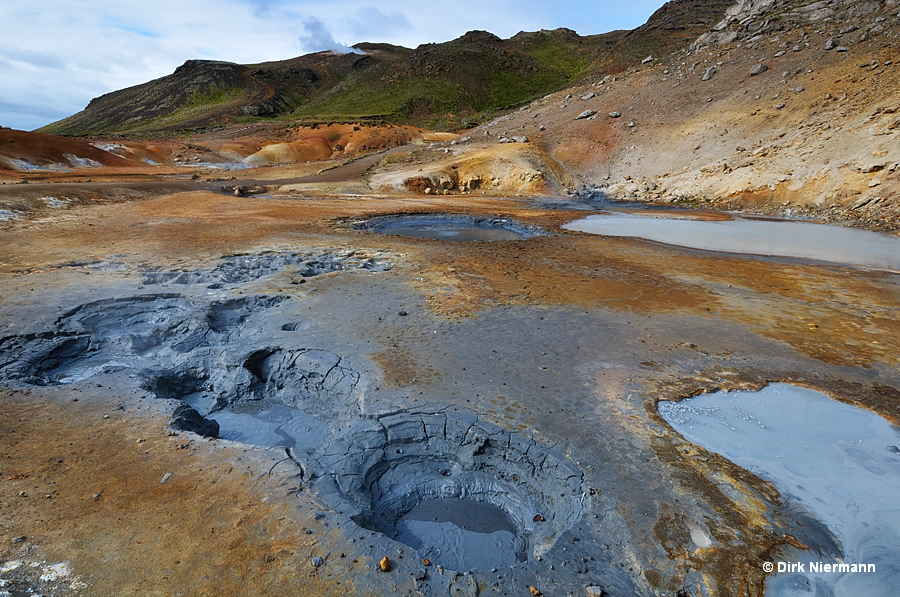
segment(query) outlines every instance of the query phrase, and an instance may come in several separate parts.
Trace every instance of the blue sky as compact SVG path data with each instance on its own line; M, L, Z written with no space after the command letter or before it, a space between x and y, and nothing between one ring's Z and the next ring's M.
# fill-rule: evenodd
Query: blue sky
M335 0L329 2L294 0L157 0L137 3L126 0L48 0L41 2L0 2L0 21L4 29L0 41L0 125L31 130L82 110L93 97L170 74L180 63L193 58L223 60L246 64L287 58L325 49L343 49L362 41L386 42L410 47L453 39L472 29L484 29L506 38L519 32L566 27L584 35L637 27L663 4L664 0L595 1L479 0L433 1L426 4L410 0L367 1Z

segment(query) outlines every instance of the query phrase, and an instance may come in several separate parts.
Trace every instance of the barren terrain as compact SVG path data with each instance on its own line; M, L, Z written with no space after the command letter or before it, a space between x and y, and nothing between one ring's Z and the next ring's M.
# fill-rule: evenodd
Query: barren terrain
M900 225L896 1L815 3L738 2L725 20L690 46L630 68L594 76L470 129L448 133L386 123L264 121L198 129L188 137L79 139L0 129L0 594L21 595L763 595L767 586L762 564L802 554L832 562L842 551L834 533L771 483L683 439L657 412L657 401L783 382L809 387L900 424L900 278L896 272L790 258L728 254L570 231L561 227L591 212L678 209L679 217L728 220L735 212L814 219L896 235ZM505 509L523 544L515 565L455 571L388 537L405 500L433 498L469 496ZM265 432L243 429L255 442L216 438L210 420L273 401L297 409L308 433L262 441ZM373 224L420 213L530 234L516 240L460 242L400 236Z

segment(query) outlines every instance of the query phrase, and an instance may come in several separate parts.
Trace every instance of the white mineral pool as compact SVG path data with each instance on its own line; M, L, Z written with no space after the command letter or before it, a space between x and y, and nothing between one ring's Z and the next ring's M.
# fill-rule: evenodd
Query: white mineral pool
M799 502L839 538L844 554L843 563L858 568L855 572L824 572L824 565L836 563L811 552L808 558L789 562L803 564L802 574L776 570L767 580L767 595L834 595L838 597L895 597L900 586L900 431L875 413L832 400L820 392L784 384L773 384L758 392L734 392L703 395L678 402L659 402L659 411L666 421L687 440L696 443L773 482L782 494ZM857 571L862 563L867 571ZM814 564L823 564L818 572Z
M640 238L675 245L706 250L746 254L814 259L835 263L896 271L900 271L900 237L837 226L791 221L771 221L740 219L724 221L709 221L670 217L650 217L628 214L591 215L564 225L564 229L608 236Z

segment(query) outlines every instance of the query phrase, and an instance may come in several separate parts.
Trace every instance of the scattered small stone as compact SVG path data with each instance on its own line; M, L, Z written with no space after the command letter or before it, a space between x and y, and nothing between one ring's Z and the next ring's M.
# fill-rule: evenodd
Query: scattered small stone
M594 92L591 92L581 97L582 100L588 100L593 98L597 96L596 95Z
M386 556L381 559L379 563L379 567L382 572L388 572L391 570L392 566L390 559Z
M651 56L653 55L651 55L642 60L642 64L646 64L653 61L655 59Z
M404 310L402 310L398 312L398 316L399 316L403 317L408 315L408 313Z
M845 52L849 51L849 48L845 46L839 46L834 50L837 52Z
M166 473L162 478L162 479L160 482L160 484L164 484L165 483L171 478L172 474L173 473Z
M542 132L546 130L546 127L544 125L540 125L538 130Z
M834 49L839 46L838 45L839 41L835 38L829 38L826 42L824 48L826 50L830 50Z
M596 114L596 111L588 109L579 114L575 119L576 120L584 119L594 115Z
M321 556L316 556L311 558L310 562L312 566L317 568L323 565L324 564L324 560Z
M535 597L540 597L544 594L534 586L529 586L529 590L532 596Z
M707 81L711 79L716 73L717 71L717 67L713 66L711 66L706 70L704 74L701 78L702 81Z
M426 558L424 559L423 560L423 565L426 566L426 567L431 565L431 563L430 559Z
M414 579L418 582L422 582L426 580L427 576L426 571L424 570L420 570L415 574Z
M536 514L533 519L534 522L542 522L546 520L541 514Z
M797 52L802 51L804 47L803 46L798 44L798 45L793 46L792 50L793 52Z
M603 597L603 591L601 587L594 585L585 587L587 597Z
M26 536L22 535L16 537L12 539L12 543L15 544L19 544L23 543L26 539Z
M782 50L778 52L773 56L777 58L783 56L785 53L786 52Z
M784 103L780 103L775 106L776 109L782 109L786 106L785 105Z
M631 128L633 128L637 125L632 121L630 122L629 122L627 126Z
M609 112L608 115L611 118L619 118L621 115L622 114L618 111L611 111L613 112Z
M762 63L756 63L750 70L750 75L753 76L760 75L768 70L768 66Z
M315 512L313 516L315 520L320 520L324 518L326 516L324 512L318 511L316 512Z
M92 495L92 499L95 501L99 500L101 498L101 494L97 493L95 493Z

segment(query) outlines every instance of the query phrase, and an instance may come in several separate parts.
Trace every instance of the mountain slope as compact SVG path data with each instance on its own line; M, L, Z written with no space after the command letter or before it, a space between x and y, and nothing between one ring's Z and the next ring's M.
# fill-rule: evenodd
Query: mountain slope
M614 73L636 64L649 53L668 53L686 44L721 18L731 1L674 0L668 3L638 29L583 37L568 29L522 32L506 40L484 31L472 31L452 41L410 49L388 44L362 43L355 46L358 53L342 54L321 52L283 61L244 65L213 61L190 60L168 76L94 99L82 112L42 128L40 132L65 135L160 134L273 117L318 121L373 119L440 129L457 129L560 89L600 69Z

